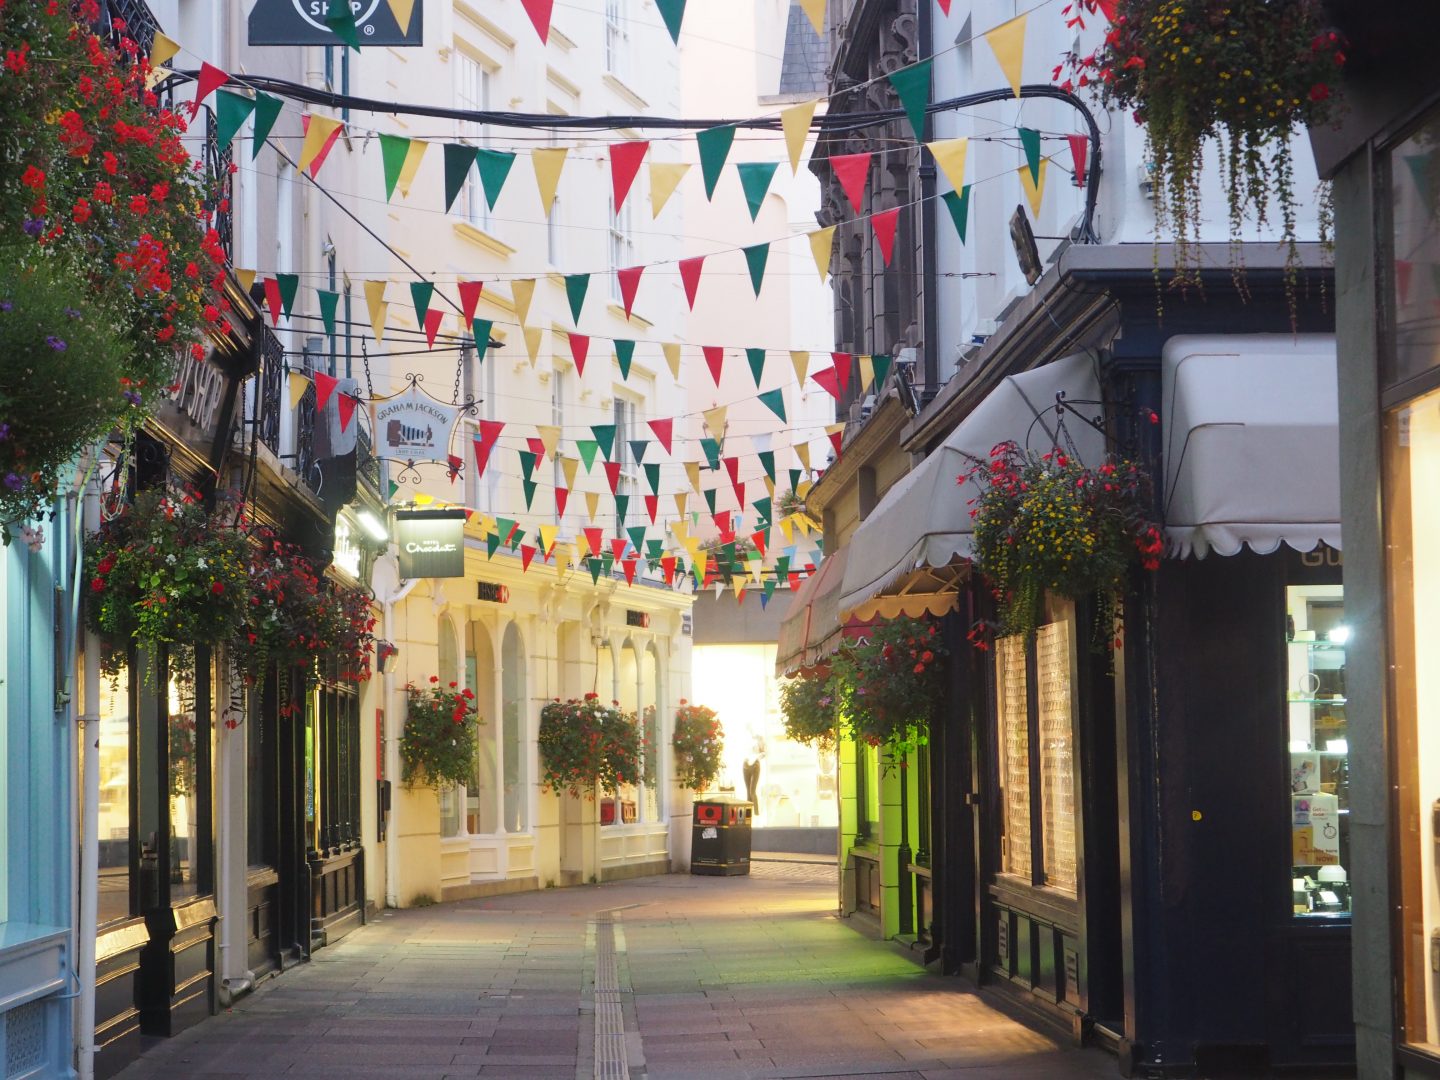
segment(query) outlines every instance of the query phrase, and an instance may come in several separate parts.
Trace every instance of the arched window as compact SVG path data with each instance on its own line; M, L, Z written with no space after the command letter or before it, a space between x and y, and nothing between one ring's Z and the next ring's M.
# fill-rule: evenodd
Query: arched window
M503 818L505 831L523 832L527 826L529 715L526 685L526 658L523 642L517 625L511 621L503 635L501 663L503 767L504 783Z
M438 621L437 639L438 655L438 674L442 685L459 682L458 651L457 638L452 617L443 614ZM440 792L440 833L442 837L454 837L460 832L460 791L452 786Z
M470 685L475 694L481 720L477 735L477 751L474 778L467 787L467 829L472 834L492 834L499 831L499 737L500 719L494 715L494 652L490 635L483 624L471 623L467 631L467 669L472 672L474 681Z

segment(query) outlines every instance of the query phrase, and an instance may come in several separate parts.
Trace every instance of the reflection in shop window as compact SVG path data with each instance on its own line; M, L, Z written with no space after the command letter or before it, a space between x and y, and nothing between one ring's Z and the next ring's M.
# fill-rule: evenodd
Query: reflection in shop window
M453 620L447 615L440 618L438 624L438 675L443 686L459 683L458 649ZM461 791L456 785L450 785L439 792L440 817L440 836L453 837L459 834L460 826L460 807Z
M99 852L98 920L100 925L128 917L131 913L130 888L130 804L131 790L130 749L131 729L129 668L122 665L115 678L101 677L99 724L99 813L97 825Z
M1074 663L1070 622L1063 619L1038 628L1036 636L1040 749L1040 767L1045 883L1072 893L1077 888L1074 813L1074 706L1071 675Z
M495 666L490 636L481 624L470 623L467 629L467 670L473 667L473 681L469 684L476 694L481 721L477 731L477 750L474 779L467 787L467 831L473 835L490 835L499 831L499 771L498 724L492 714L494 705L493 682Z
M173 648L170 654L168 696L168 797L171 843L170 897L172 902L197 893L195 871L199 836L197 779L198 739L205 733L197 723L196 694L197 667L194 652L188 649Z
M1029 734L1026 677L1026 652L1023 637L1016 635L999 639L996 644L997 689L997 745L999 755L1003 824L1001 871L1029 880L1031 876L1030 782L1029 775Z

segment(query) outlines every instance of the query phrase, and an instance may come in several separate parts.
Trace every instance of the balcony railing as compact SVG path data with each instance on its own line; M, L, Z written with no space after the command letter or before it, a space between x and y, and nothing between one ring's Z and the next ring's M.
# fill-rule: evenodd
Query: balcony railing
M147 56L151 53L155 35L160 29L159 22L143 0L108 0L106 7L113 35L119 33L114 28L117 21L123 24L125 34L139 45L141 55Z
M293 452L287 452L282 444L283 412L289 408L285 350L281 342L268 326L261 326L261 363L258 375L258 397L255 435L277 458L293 467L307 487L318 494L321 478L315 455L316 398L313 383L309 386L295 411L293 429Z

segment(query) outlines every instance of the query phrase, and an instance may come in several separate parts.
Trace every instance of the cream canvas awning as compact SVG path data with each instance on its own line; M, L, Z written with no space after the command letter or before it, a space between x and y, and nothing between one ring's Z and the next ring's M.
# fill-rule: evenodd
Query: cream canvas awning
M1244 546L1265 555L1283 544L1306 552L1321 543L1340 548L1338 401L1335 345L1333 335L1274 335L1179 336L1168 340L1162 354L1162 419L1165 431L1163 513L1168 548L1175 555L1235 554Z
M977 495L975 488L958 485L958 478L999 443L1011 440L1026 448L1043 452L1053 447L1059 437L1055 408L1058 392L1071 402L1097 402L1100 395L1093 357L1076 355L1003 379L919 466L893 485L853 535L839 601L839 611L865 618L922 608L922 595L940 590L914 572L947 567L956 557L967 558L972 551L973 531L969 501ZM1067 444L1086 463L1100 464L1106 451L1102 433L1073 414L1064 421ZM1101 411L1097 405L1080 406L1081 416L1094 417ZM891 593L883 604L872 602L883 593Z

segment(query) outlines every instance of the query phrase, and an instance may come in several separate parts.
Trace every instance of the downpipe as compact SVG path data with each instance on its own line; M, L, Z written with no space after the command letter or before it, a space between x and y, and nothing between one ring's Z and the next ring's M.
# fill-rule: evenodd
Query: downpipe
M386 835L385 866L386 870L385 902L387 907L394 909L400 907L397 886L399 870L398 813L399 800L392 796ZM399 740L390 733L399 716L392 710L395 682L395 673L393 665L382 674L384 698L386 705L386 722L385 771L393 786L398 782L400 768L399 755ZM412 578L388 593L383 602L386 635L394 633L394 610L396 605L403 601L419 582L419 578Z
M78 1074L81 1080L93 1080L95 1053L96 942L98 929L98 852L100 657L99 636L87 629L84 636L84 668L83 709L79 717L78 729L82 752L82 782L80 828L79 915L77 930L76 961L79 987L76 1035L78 1047ZM84 525L87 533L97 531L100 525L100 507L99 480L92 478L84 494Z

